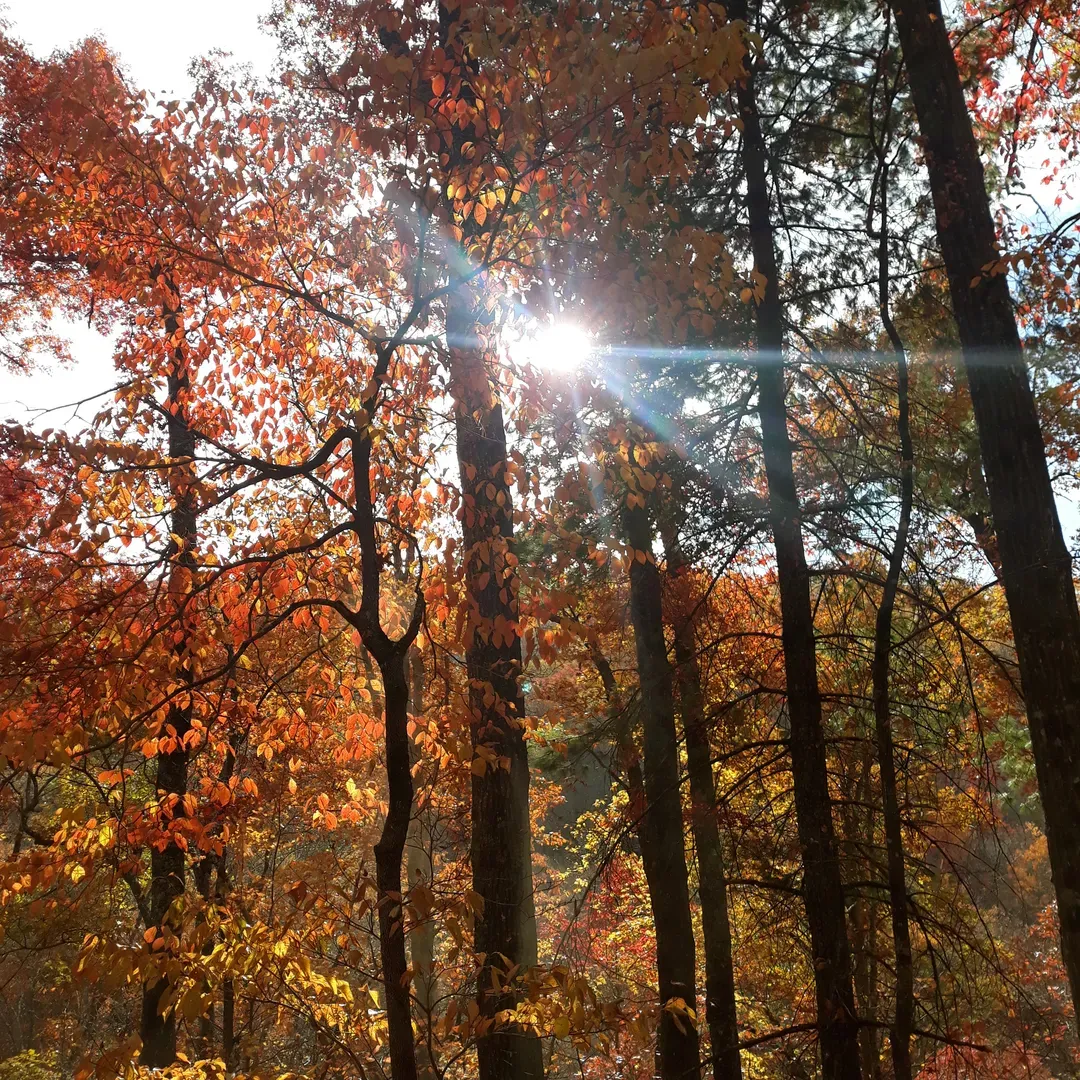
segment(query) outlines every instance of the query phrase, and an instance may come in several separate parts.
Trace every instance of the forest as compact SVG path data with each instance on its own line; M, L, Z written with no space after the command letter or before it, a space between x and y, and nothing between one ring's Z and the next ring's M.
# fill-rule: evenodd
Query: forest
M89 394L0 422L0 1080L977 1080L1063 1080L1080 1076L1080 623L1073 558L1080 487L1080 19L1071 0L565 0L268 0L263 22L277 49L271 73L245 72L217 53L192 63L193 94L167 101L137 84L102 35L45 56L0 24L0 365L10 373L73 369L78 325L109 342L111 374Z

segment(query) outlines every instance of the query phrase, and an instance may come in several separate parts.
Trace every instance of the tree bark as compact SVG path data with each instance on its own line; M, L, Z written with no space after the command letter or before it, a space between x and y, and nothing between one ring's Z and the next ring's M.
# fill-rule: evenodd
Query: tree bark
M494 1022L477 1044L479 1080L539 1080L544 1071L541 1043L536 1036L493 1021L498 1012L515 1007L521 992L505 980L538 962L533 889L528 755L524 736L524 701L520 686L522 650L518 629L513 547L514 531L504 420L497 390L493 390L481 328L485 320L481 286L463 250L450 258L450 276L459 278L447 296L446 324L462 501L463 556L469 614L466 654L473 753L471 858L474 890L483 900L483 911L475 917L474 946L479 958L477 993L481 1016ZM472 80L478 65L464 48L462 4L439 3L440 41L461 75L460 97L467 102L475 102ZM455 124L442 134L449 178L467 179L470 166L466 148L477 140L473 127ZM463 248L478 227L472 217L463 222Z
M401 874L402 860L412 812L413 794L408 726L409 691L406 653L399 648L392 648L383 656L376 655L383 683L388 809L381 835L375 847L376 876L379 896L380 953L386 1000L392 1080L416 1080L418 1075L411 1015L410 983L406 955Z
M478 980L478 1000L483 1018L515 1006L520 996L507 981L510 973L537 964L537 951L532 877L529 802L529 766L523 726L524 702L519 683L522 661L514 581L512 497L507 479L507 450L502 408L491 386L480 328L480 297L470 283L460 283L447 298L447 331L455 405L457 453L461 484L465 574L470 612L466 654L475 766L472 781L472 853L473 889L484 901L475 923L475 950L481 958ZM477 1041L480 1080L529 1080L543 1076L542 1048L537 1038L501 1023Z
M418 1073L411 1013L411 1000L405 937L401 869L413 804L411 741L408 730L409 681L407 657L421 626L423 598L418 585L409 626L398 639L390 639L380 624L382 556L379 549L371 478L371 430L365 426L361 435L352 438L352 463L355 500L353 512L355 533L360 547L362 591L359 611L350 618L364 645L378 665L383 686L384 738L388 795L388 809L379 841L375 845L380 951L388 1031L388 1044L392 1080L417 1080ZM380 351L371 385L378 387L389 366L392 349ZM374 411L375 398L368 405Z
M422 1042L418 1057L420 1077L435 1077L436 1073L430 1034L439 992L438 979L434 969L435 945L435 922L429 917L418 922L410 931L409 947L414 973L415 997L425 1019L429 1035L426 1043ZM434 877L433 849L435 834L435 822L429 803L419 807L411 819L406 844L406 867L407 883L410 888L420 884L430 887ZM424 659L420 650L414 647L410 654L412 679L411 712L419 717L424 711Z
M675 673L687 755L691 805L691 822L697 858L705 964L706 1019L710 1038L710 1058L714 1080L742 1080L731 933L728 909L725 858L718 823L712 756L696 642L695 622L688 608L680 606L674 630ZM664 529L664 544L669 574L677 590L687 568L674 527Z
M170 595L173 617L178 620L178 640L173 649L179 683L191 686L194 676L189 648L188 608L196 569L197 507L190 468L197 442L188 421L185 398L190 384L177 307L165 307L164 320L173 360L167 379L167 422L169 459L174 463L169 475L174 500L170 524L172 536L168 550ZM169 825L184 814L183 802L188 786L189 752L183 741L191 728L192 706L190 694L183 694L171 703L162 736L174 738L174 748L156 754L156 779L159 825L170 834L166 844L150 848L149 928L164 940L163 956L173 949L170 939L180 931L172 907L185 890L186 859L184 849L173 839ZM164 974L143 984L140 1030L142 1041L139 1062L147 1067L164 1068L176 1061L176 1017L165 998L171 980Z
M633 558L630 570L630 609L635 638L643 735L642 766L646 804L641 822L643 864L649 888L656 938L657 977L661 1008L659 1042L662 1080L692 1080L700 1075L699 1040L696 1025L667 1007L675 998L696 1011L696 958L683 834L678 743L675 726L672 674L664 635L661 574L652 558L652 533L646 508L640 506L624 510L625 529L629 546L650 556L643 563Z
M893 6L921 135L936 214L938 237L947 274L979 436L1006 597L1008 603L1046 825L1049 855L1058 904L1062 951L1075 1003L1080 996L1080 623L1070 557L1061 532L1036 409L1005 276L983 269L997 258L995 230L982 167L949 35L938 0L898 0Z
M235 984L233 978L229 977L225 981L222 988L222 1058L227 1072L232 1072L235 1062Z
M897 367L898 430L901 453L900 513L876 620L874 656L872 667L872 690L876 743L880 774L885 835L889 900L894 946L895 972L895 1013L890 1035L894 1080L912 1080L910 1043L914 1021L914 981L901 814L899 805L889 693L893 613L907 542L913 502L914 459L910 425L909 378L905 349L890 315L889 305L888 242L887 215L888 165L882 158L880 179L881 221L879 236L879 313L894 351Z
M758 111L752 71L735 88L743 126L743 158L746 176L750 237L755 269L765 278L764 295L756 310L759 407L764 460L769 492L769 513L775 544L780 599L796 817L803 862L803 893L811 939L822 1072L825 1080L858 1080L861 1070L844 897L833 824L821 706L817 675L815 633L790 437L787 428L783 359L784 323L769 202L766 149ZM729 17L746 20L745 0L728 4Z

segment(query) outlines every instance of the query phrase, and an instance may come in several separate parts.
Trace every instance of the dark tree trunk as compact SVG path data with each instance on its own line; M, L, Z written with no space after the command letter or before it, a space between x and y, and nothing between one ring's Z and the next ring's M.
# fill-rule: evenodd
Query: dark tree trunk
M662 584L658 568L652 558L652 533L647 511L641 506L623 512L629 546L650 556L643 562L632 559L630 573L630 609L635 638L643 737L643 771L645 806L641 822L643 864L648 884L655 928L658 987L662 1011L658 1032L662 1080L692 1080L700 1075L699 1040L695 1025L664 1006L676 998L696 1010L696 958L683 834L678 743L675 726L672 673L667 653L662 612Z
M882 158L879 185L882 218L879 236L879 311L897 361L898 430L901 453L900 513L876 620L874 657L872 668L872 693L885 834L889 898L895 957L895 1013L890 1035L894 1080L912 1080L910 1043L914 1018L914 980L901 815L898 794L889 695L893 611L907 544L913 499L914 461L910 424L909 377L905 349L891 317L889 305L888 226L887 208L888 166Z
M438 979L434 968L436 929L434 919L428 916L415 924L410 931L409 946L414 975L415 998L425 1020L426 1036L421 1042L418 1052L418 1070L422 1080L432 1080L437 1074L432 1026L439 993ZM433 851L436 827L429 801L418 808L410 821L406 847L406 881L410 889L417 885L431 886L434 879ZM425 663L421 650L414 646L409 655L411 678L410 707L413 714L420 718L424 710ZM419 757L414 742L411 749L414 766Z
M167 381L168 447L173 466L170 472L173 500L170 529L173 536L169 548L169 590L172 603L172 617L178 620L179 640L174 649L179 683L190 685L193 680L192 659L189 654L187 625L190 615L190 598L196 566L194 550L197 538L197 508L190 467L196 448L195 436L188 423L185 398L190 385L176 307L165 309L165 325L174 361ZM175 747L156 755L156 783L160 825L165 828L184 813L183 800L187 793L189 753L182 741L191 728L191 698L185 693L171 703L162 736L175 738ZM165 954L170 950L169 939L180 930L172 912L174 903L185 891L185 851L172 838L159 849L156 845L150 849L151 877L149 892L150 926L166 939ZM167 975L143 983L140 1031L142 1046L139 1059L144 1066L164 1068L176 1061L176 1021L171 1008L162 1016L163 999L170 985Z
M381 579L383 560L379 545L371 478L371 431L367 428L352 440L352 466L355 496L354 525L360 549L362 590L359 610L349 617L360 634L365 648L377 662L383 686L384 739L388 796L388 808L381 836L375 847L380 951L387 1020L391 1080L417 1080L418 1071L412 1025L401 874L403 855L411 817L413 797L411 742L408 730L409 681L408 656L420 628L423 611L423 597L418 584L412 614L407 631L394 641L385 633L380 622ZM383 350L379 354L372 382L377 386L388 370L393 350Z
M731 933L728 911L725 858L718 823L711 749L692 613L674 626L674 651L676 666L676 682L685 738L691 802L691 822L697 858L705 964L706 1019L710 1038L710 1056L714 1080L742 1080ZM663 532L669 572L677 587L679 576L687 569L674 528Z
M470 611L466 660L469 681L470 727L476 765L473 775L471 857L474 889L485 905L475 922L474 947L484 957L478 975L478 1002L482 1016L489 1017L516 1004L520 993L494 974L500 968L516 970L536 965L537 955L529 801L529 764L523 729L524 701L520 686L522 651L518 630L515 574L511 558L514 534L504 418L497 391L493 391L481 327L485 320L481 285L465 277L447 295L446 329L455 412L456 446L462 492L463 556ZM479 1080L539 1080L544 1071L541 1043L535 1035L503 1026L478 1039ZM441 42L462 76L460 99L475 102L472 80L479 66L463 47L462 6L440 2L438 9ZM443 135L449 176L467 181L470 168L465 147L476 140L475 130L455 124ZM462 223L465 244L478 227L471 218ZM452 275L469 259L463 253L451 259Z
M770 521L774 536L781 610L796 817L803 862L803 889L812 949L822 1070L824 1080L856 1080L861 1072L844 896L832 817L822 713L817 676L815 633L790 437L787 428L783 359L784 325L769 201L766 146L760 123L752 74L737 83L737 98L743 125L743 150L751 244L756 269L765 279L764 297L757 307L758 391L763 453L768 484ZM727 5L732 19L746 19L745 0Z
M413 793L408 726L409 689L406 652L395 647L385 656L377 657L383 683L388 809L380 839L375 847L376 874L379 898L380 951L386 1000L392 1080L417 1080L417 1066L413 1033L402 898L401 866L412 811Z
M226 866L227 850L224 845L220 854L212 851L205 852L196 863L192 875L196 889L203 901L204 911L200 918L200 923L205 934L205 922L212 906L223 906L226 896ZM213 1048L214 1007L212 996L207 1010L199 1020L199 1058L211 1059ZM241 737L235 733L230 740L217 782L228 785L234 773ZM208 933L201 949L204 956L210 955L214 948L215 936ZM220 827L215 825L213 831L215 835L220 834Z
M468 284L461 284L448 296L447 329L455 403L457 452L462 493L463 554L470 612L466 661L470 687L471 733L477 765L472 778L472 854L473 888L483 899L483 911L475 922L475 948L484 958L478 977L478 998L482 1016L489 1017L516 1004L519 995L505 981L505 969L534 966L537 958L532 876L529 804L529 766L523 726L524 702L519 683L522 660L512 555L513 533L512 499L507 477L507 450L502 408L491 387L485 351L479 332L479 296ZM541 1044L536 1036L502 1027L478 1040L480 1080L533 1080L543 1075ZM499 970L499 989L493 989L493 975Z
M204 913L200 916L201 932L206 933L205 920L211 904L216 898L213 891L214 874L217 858L213 853L205 853L199 859L194 868L192 875L196 890L202 899L204 906ZM199 1019L197 1054L199 1059L207 1060L212 1057L214 1012L214 1005L212 997L206 1010ZM209 955L213 948L213 937L208 933L202 949L204 955ZM210 989L204 979L204 992Z
M1060 529L1035 403L1025 364L1005 276L983 270L998 257L994 226L981 163L945 21L938 0L904 0L893 5L920 130L936 213L938 238L946 268L976 422L1014 638L1045 819L1050 861L1058 904L1062 951L1075 1002L1080 994L1080 623L1070 557Z
M227 1071L232 1071L235 1064L235 987L234 980L230 977L225 980L222 989L222 1058Z

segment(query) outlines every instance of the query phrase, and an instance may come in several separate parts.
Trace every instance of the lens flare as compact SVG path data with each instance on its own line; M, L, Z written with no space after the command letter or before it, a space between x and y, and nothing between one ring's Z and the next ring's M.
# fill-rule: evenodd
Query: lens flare
M579 368L585 363L596 348L595 343L585 331L571 323L554 322L538 327L533 333L525 335L510 348L514 358L520 362L554 372L569 373Z

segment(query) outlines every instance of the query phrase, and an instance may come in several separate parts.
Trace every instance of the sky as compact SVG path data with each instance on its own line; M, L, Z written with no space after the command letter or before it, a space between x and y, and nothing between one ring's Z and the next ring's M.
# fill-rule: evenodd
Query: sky
M274 42L258 25L259 17L269 10L271 0L185 0L178 4L149 3L139 0L5 0L0 7L14 34L41 56L68 47L88 36L98 36L120 57L135 85L166 97L183 95L191 85L186 72L191 59L218 49L231 53L236 62L251 64L256 71L268 70L273 58Z
M193 59L219 49L230 54L234 63L250 65L256 74L270 71L274 55L274 40L259 27L259 18L268 12L273 0L185 0L177 6L133 0L0 0L0 20L6 21L11 31L41 57L68 47L91 35L100 37L119 58L134 84L166 99L185 96L192 87L187 68ZM65 324L56 328L71 340L75 366L17 375L0 370L0 421L11 419L41 427L80 429L93 417L97 402L91 401L76 408L71 404L108 389L114 381L110 342L84 324ZM1069 533L1080 527L1080 507L1062 499L1061 511ZM1045 190L1039 190L1037 162L1033 161L1027 190L1046 198Z
M215 50L230 52L235 63L250 65L257 74L270 70L274 55L274 40L260 29L258 19L269 10L271 0L186 0L175 6L141 0L0 0L0 18L34 53L42 57L71 46L88 36L99 36L119 58L133 84L165 99L186 96L193 85L187 73L191 60ZM16 375L0 369L0 420L12 419L38 427L80 429L94 416L95 401L74 410L68 404L111 387L114 379L109 340L82 324L63 324L56 328L71 341L75 366Z

